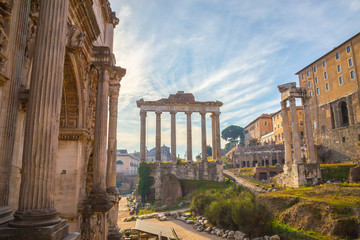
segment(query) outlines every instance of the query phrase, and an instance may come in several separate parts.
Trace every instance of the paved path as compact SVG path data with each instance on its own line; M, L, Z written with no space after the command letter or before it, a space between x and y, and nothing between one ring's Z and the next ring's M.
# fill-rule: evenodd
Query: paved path
M228 170L224 170L223 172L225 177L227 177L235 181L235 182L248 188L253 192L256 193L260 193L265 191L260 187L256 186L255 184L248 181L244 178L235 175L235 174Z
M159 221L156 219L147 219L142 221L147 221L155 223L160 225L174 228L178 235L182 240L204 240L208 239L213 240L219 240L224 238L216 236L203 232L199 232L194 229L192 224L187 224L179 220L163 221ZM126 206L127 202L125 197L120 200L119 206L118 219L118 226L122 229L127 229L135 227L136 221L127 222L123 222L123 219L130 216L129 212ZM184 211L188 209L181 209L172 211L170 212L180 211Z

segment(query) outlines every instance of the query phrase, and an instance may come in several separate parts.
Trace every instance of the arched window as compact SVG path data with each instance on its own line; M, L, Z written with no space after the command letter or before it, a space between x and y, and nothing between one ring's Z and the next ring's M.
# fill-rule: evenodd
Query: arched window
M341 126L348 126L349 124L349 119L348 112L347 103L343 101L341 102L340 102L341 118Z
M122 160L118 160L117 162L116 160L116 164L123 165L123 161Z

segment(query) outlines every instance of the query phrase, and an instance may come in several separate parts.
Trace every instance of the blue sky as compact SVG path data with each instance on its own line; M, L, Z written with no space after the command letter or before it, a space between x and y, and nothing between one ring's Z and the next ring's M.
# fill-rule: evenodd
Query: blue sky
M136 100L143 98L147 100L158 100L178 91L192 92L198 101L222 101L221 130L232 124L245 126L262 113L271 113L280 109L280 95L276 87L284 83L297 80L295 73L318 58L360 31L360 0L300 0L183 0L179 1L169 0L110 0L112 8L121 21L115 30L114 49L118 65L128 70L122 81L119 100L118 141L118 148L125 148L129 151L139 150L140 135L139 110L136 106ZM186 149L186 123L185 114L177 113L177 152L182 158ZM193 113L193 156L200 152L200 117ZM147 119L147 147L151 148L155 146L155 113L149 113ZM162 144L170 145L170 114L162 113ZM208 143L211 143L210 117L208 115L207 124Z

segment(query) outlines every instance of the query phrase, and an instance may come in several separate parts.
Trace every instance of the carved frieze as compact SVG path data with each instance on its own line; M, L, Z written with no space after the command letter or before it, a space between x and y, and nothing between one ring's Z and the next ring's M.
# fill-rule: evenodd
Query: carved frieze
M88 130L84 129L60 129L59 132L59 140L72 141L85 140L88 138L89 134Z
M36 32L38 24L39 15L40 7L40 0L31 0L31 4L30 9L28 24L28 32L26 46L25 55L28 59L32 59L33 55L35 40Z

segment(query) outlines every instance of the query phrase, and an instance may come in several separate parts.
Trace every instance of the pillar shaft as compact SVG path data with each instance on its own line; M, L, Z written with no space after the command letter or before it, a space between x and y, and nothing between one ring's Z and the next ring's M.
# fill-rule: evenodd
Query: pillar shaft
M217 152L216 139L216 123L214 114L211 114L212 131L212 159L215 160L216 160L217 156Z
M55 163L58 144L59 123L63 77L66 37L66 25L68 10L68 0L59 1L57 0L48 0L43 2L40 6L39 21L36 38L36 45L31 76L31 81L29 103L27 115L24 142L24 148L19 203L19 208L15 215L16 220L11 225L15 227L24 226L36 226L51 225L61 221L56 215L56 211L54 207L54 181ZM27 223L23 222L32 219Z
M118 111L117 113L118 105L118 101L120 85L115 79L114 83L110 83L110 90L109 99L110 97L109 106L109 120L108 143L108 153L107 164L106 185L107 189L116 190L116 160L117 142L116 133L117 129L117 125Z
M202 143L202 162L206 162L207 160L207 153L206 136L206 112L202 112L200 113L201 117L201 127Z
M286 101L282 101L281 104L281 112L283 124L284 141L285 157L285 165L286 165L290 166L292 162L291 145L292 140L291 137L289 122L288 111L286 105Z
M176 112L172 112L170 113L171 115L171 161L176 162Z
M141 130L140 137L140 162L142 163L146 162L146 155L145 151L146 145L145 141L146 139L146 111L140 111Z
M220 113L215 113L215 117L216 133L216 144L215 144L217 149L216 152L216 161L220 163L222 163L221 154L221 146L220 129Z
M19 97L19 93L23 76L23 65L25 53L27 30L28 32L28 18L30 6L30 1L26 1L19 5L17 26L15 42L14 43L14 48L13 66L9 84L8 93L9 98L6 102L7 106L3 106L6 113L4 121L3 133L0 137L4 141L0 143L0 164L5 167L0 169L1 180L0 181L0 212L4 212L7 211L11 213L8 203L9 194L11 165L13 159L13 155L15 140L16 125L18 112ZM1 213L0 224L10 219L10 214L3 218Z
M316 163L317 161L315 150L314 142L312 130L312 124L310 112L309 99L305 98L307 99L302 98L302 101L304 109L303 108L305 122L306 140L308 153L309 163Z
M161 112L156 112L156 157L155 161L157 162L161 162Z
M300 142L299 132L298 123L297 113L296 108L296 102L295 98L290 98L289 103L290 101L290 112L292 120L292 127L293 145L294 159L294 163L297 164L301 163L301 159Z
M191 162L192 160L192 129L191 116L192 112L186 112L187 118L187 162Z
M106 177L106 165L107 161L106 156L107 126L108 110L108 102L109 80L109 74L108 70L102 67L100 71L98 82L97 90L96 103L95 128L94 139L94 152L93 175L93 192L98 192L102 193L106 191L106 186L105 181Z

